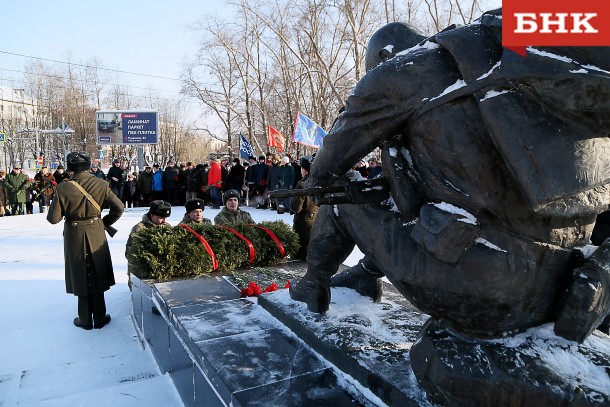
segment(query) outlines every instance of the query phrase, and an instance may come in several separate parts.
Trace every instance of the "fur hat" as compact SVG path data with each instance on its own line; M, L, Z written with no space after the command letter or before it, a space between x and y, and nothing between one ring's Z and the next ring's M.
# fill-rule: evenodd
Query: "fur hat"
M312 161L312 157L308 156L304 156L300 158L300 165L301 167L309 172L311 167Z
M258 160L264 160L267 158L263 155L262 155L258 157Z
M67 166L68 171L77 172L81 172L90 170L91 164L91 157L87 153L83 152L70 152L67 156L66 160Z
M223 205L225 205L229 198L237 198L239 201L240 197L240 193L237 191L238 190L232 189L225 191L222 198L223 200Z
M156 201L152 201L150 205L149 214L154 215L161 217L169 217L171 214L171 206L169 203L162 200L154 200Z
M205 210L205 203L202 199L196 198L195 198L186 202L185 206L187 214L194 210L198 209Z
M290 160L289 157L285 156L283 158L282 156L281 162L287 164L291 161Z

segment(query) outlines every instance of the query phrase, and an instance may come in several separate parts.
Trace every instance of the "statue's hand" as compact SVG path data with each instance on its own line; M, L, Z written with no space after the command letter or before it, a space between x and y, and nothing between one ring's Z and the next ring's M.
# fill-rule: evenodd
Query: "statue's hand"
M610 311L610 239L607 239L596 251L593 255L584 261L583 265L574 271L571 285L565 298L555 323L555 333L564 338L582 343L603 320Z

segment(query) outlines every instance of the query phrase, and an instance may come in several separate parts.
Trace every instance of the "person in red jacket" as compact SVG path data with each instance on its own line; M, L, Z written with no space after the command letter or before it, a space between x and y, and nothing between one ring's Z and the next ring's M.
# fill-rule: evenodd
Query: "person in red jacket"
M213 209L220 209L221 199L221 189L222 184L221 177L221 168L219 160L216 160L215 157L211 157L209 163L210 161L210 169L208 175L208 181L207 185L210 192L211 197L212 201Z

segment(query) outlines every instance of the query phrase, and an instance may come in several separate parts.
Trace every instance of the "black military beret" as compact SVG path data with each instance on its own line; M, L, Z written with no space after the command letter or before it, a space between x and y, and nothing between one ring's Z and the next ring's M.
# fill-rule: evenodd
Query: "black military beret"
M195 198L186 202L185 206L187 214L188 213L196 209L200 209L203 211L205 208L205 203L202 199L196 198Z
M171 214L171 206L169 203L162 200L154 200L156 201L152 201L150 205L149 214L155 215L161 217L169 217Z

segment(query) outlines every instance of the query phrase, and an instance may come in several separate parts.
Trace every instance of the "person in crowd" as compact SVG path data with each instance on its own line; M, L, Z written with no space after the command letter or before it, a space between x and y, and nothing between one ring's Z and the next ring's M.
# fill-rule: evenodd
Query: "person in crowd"
M213 209L220 209L221 198L222 174L220 160L216 160L213 156L210 159L210 169L208 173L208 179L207 186L211 197Z
M248 187L248 199L252 197L254 189L254 185L253 178L252 174L253 166L257 164L256 159L257 158L253 156L249 156L248 161L249 166L245 167L244 166L245 172L245 177L246 183Z
M69 179L69 175L65 170L63 165L58 165L57 169L56 170L53 174L55 181L59 184Z
M118 158L113 161L113 166L108 170L107 179L110 184L111 191L115 193L119 200L122 200L122 192L125 179L124 178L124 171L121 166L121 162Z
M242 198L242 202L244 202L246 206L249 206L249 199L250 195L249 191L250 191L247 180L247 174L250 166L249 162L244 162L243 164L244 172L242 182L241 192Z
M240 193L236 190L228 190L223 195L223 202L224 206L220 212L214 217L214 225L229 225L235 223L245 223L252 224L254 221L249 213L240 209L239 207L240 197Z
M10 215L9 205L8 194L5 188L6 177L6 173L4 170L0 170L0 218L6 215Z
M104 294L115 282L110 252L104 229L117 221L125 210L119 198L111 191L107 182L97 178L89 173L91 159L88 154L81 152L70 152L66 158L68 169L73 172L71 181L58 184L55 189L55 196L48 211L47 220L52 224L57 224L64 218L64 243L66 286L66 292L78 296L78 316L73 322L75 326L86 330L102 328L111 321L110 315L106 313ZM101 207L109 207L109 212L102 218Z
M268 193L277 189L282 189L279 187L280 173L280 163L281 159L277 154L273 154L271 160L271 164L269 167L269 171L267 181L268 189ZM269 207L274 210L277 210L277 199L269 199Z
M136 182L137 188L139 195L139 199L143 207L144 206L149 206L152 201L153 188L153 175L151 166L145 166L144 171L140 173L138 177Z
M90 173L96 177L105 180L106 178L106 176L99 166L99 164L95 164L95 163L91 165L91 168Z
M166 195L166 200L172 205L178 205L178 178L179 170L175 167L174 163L171 159L167 164L167 166L163 173L163 185Z
M294 159L293 161L291 154L286 154L286 155L290 160L290 164L292 165L294 172L294 179L293 188L296 187L297 183L302 179L300 163L299 160Z
M228 159L225 158L221 160L221 180L222 184L221 188L221 192L224 192L231 188L229 188L229 186L228 182L229 170L230 167Z
M363 178L368 178L368 169L364 160L360 159L354 166L353 169L357 171L361 176Z
M368 179L372 179L378 177L383 171L382 167L378 162L376 158L370 158L368 162L369 164Z
M122 200L125 208L133 208L135 203L136 203L138 198L136 194L137 192L137 185L133 175L129 174L123 187L122 196Z
M180 163L177 178L177 204L183 205L186 201L186 192L188 184L188 168L186 163Z
M186 224L212 225L212 221L209 219L204 217L203 215L205 208L205 203L202 199L195 198L186 202L185 206L186 212L181 222L181 223Z
M142 216L142 220L132 227L126 245L125 257L129 260L133 244L133 235L137 232L144 229L158 227L172 227L166 220L171 214L171 204L162 200L153 200L150 204L149 211ZM140 276L140 273L138 269L135 265L128 262L128 285L131 290L131 275Z
M45 213L50 204L52 198L54 193L54 188L57 184L54 177L50 172L48 166L43 166L39 172L35 175L34 180L34 193L39 203L39 207L40 213Z
M25 173L22 173L22 169L20 164L13 164L13 170L6 176L5 189L8 190L9 199L9 203L11 206L11 213L14 215L22 215L26 214L26 209L25 204L27 200L27 190L31 183L28 177Z
M193 162L189 161L186 165L186 169L185 173L186 177L186 185L185 202L189 201L189 200L197 198L197 189L196 168Z
M163 172L160 168L159 164L153 164L153 172L152 195L152 200L163 200L165 196L164 189L164 176Z
M294 178L295 180L294 167L290 163L290 158L287 156L282 157L279 169L279 174L277 188L275 189L281 189L292 190L294 186ZM290 197L280 199L276 199L276 205L278 213L281 214L288 212L290 204Z
M196 193L197 193L196 197L203 200L208 205L210 201L210 197L207 188L208 174L209 166L206 162L206 164L197 164L194 174L194 178Z
M242 191L243 184L245 171L243 166L242 166L239 158L234 158L227 177L227 189L233 189L238 191Z
M33 201L35 200L36 194L35 190L34 189L35 184L33 178L28 177L28 181L29 183L26 189L25 193L26 199L25 206L26 210L26 214L33 214Z
M250 199L258 209L261 209L267 207L266 195L268 186L267 181L269 174L269 167L265 161L265 156L261 155L258 159L258 163L250 167L250 174L248 179L249 185L252 185L252 187Z
M294 214L293 223L293 228L299 237L299 243L300 247L298 252L295 257L300 260L305 260L306 258L312 227L318 212L319 207L314 204L314 199L310 196L293 196L289 204L290 212ZM305 189L309 175L311 164L311 157L303 156L300 160L300 169L302 178L294 189Z

